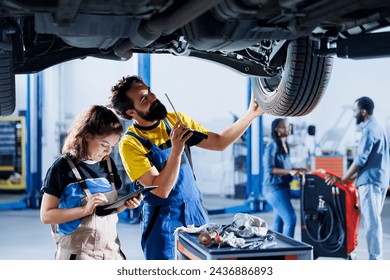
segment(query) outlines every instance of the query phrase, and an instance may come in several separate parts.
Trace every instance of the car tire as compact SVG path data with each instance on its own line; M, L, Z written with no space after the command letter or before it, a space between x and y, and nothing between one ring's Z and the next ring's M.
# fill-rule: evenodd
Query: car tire
M12 52L6 51L2 51L4 52L0 52L0 116L6 116L10 115L14 112L15 108L15 76L13 70L12 56Z
M302 38L290 42L287 49L286 62L281 73L272 78L251 78L252 88L257 101L262 109L268 114L276 116L301 116L306 115L314 109L320 101L326 90L331 74L333 63L333 57L322 57L313 55L313 49L315 42L307 38Z

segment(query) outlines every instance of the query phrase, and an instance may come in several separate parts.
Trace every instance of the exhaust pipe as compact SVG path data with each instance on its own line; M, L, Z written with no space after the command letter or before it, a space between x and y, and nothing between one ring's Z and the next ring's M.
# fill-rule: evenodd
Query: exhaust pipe
M146 47L163 34L170 34L176 30L182 27L207 11L219 4L222 0L202 0L196 1L192 0L185 5L175 11L171 14L166 16L158 17L146 22L140 26L139 31L136 35L131 38L132 43L137 46L142 47Z

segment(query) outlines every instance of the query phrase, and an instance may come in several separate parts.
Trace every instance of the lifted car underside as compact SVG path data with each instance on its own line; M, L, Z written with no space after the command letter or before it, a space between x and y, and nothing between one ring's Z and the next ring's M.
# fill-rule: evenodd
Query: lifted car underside
M15 108L14 74L34 73L63 62L89 56L105 59L128 60L136 53L181 55L200 58L222 64L252 78L252 85L258 101L267 113L275 115L298 116L307 114L314 109L325 92L332 71L333 56L357 59L388 56L390 52L390 33L377 31L390 25L390 1L366 0L318 0L193 0L189 1L161 0L128 1L124 0L56 0L35 1L23 0L2 0L0 10L0 79L0 115L11 115Z

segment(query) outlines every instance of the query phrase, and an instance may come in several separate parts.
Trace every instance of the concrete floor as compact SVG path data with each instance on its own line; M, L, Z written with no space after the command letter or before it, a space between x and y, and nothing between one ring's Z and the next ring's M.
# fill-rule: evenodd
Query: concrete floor
M55 245L50 234L50 226L41 224L39 217L39 210L35 209L28 209L24 210L0 210L0 260L52 260L55 249ZM122 244L122 249L127 257L127 259L142 260L143 256L139 243L140 237L139 224L132 224L123 221L118 224L119 237ZM386 201L382 217L384 229L384 259L390 260L390 198L388 197ZM209 210L244 204L244 200L232 199L225 198L218 196L205 196L204 206ZM355 252L357 260L366 260L368 257L366 246L366 241L360 224L358 238L358 246ZM226 214L210 215L211 222L222 224L226 224L232 222L234 213L224 213ZM272 211L267 212L251 213L262 218L272 227ZM298 219L297 226L295 232L295 239L301 241L301 236L300 223ZM293 199L293 203L299 218L300 204L299 199ZM4 195L0 194L0 202L4 202ZM319 260L324 259L334 259L321 257Z

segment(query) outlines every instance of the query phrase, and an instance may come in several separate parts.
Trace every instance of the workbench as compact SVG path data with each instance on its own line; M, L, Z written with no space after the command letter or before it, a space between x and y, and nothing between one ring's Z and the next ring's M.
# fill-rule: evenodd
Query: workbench
M200 244L198 240L199 234L188 233L184 231L178 232L175 236L176 241L175 252L177 260L225 260L229 259L240 260L256 260L260 259L267 260L313 260L313 247L310 245L296 240L281 234L269 230L268 233L272 233L274 236L274 242L272 246L263 246L266 248L257 248L253 249L245 248L236 248L229 246L224 246L218 247L218 245L214 244L207 246Z

